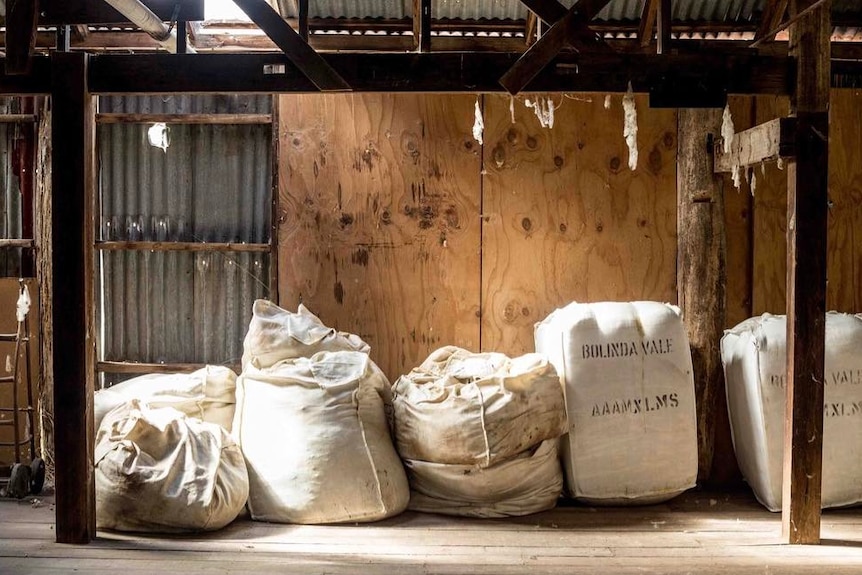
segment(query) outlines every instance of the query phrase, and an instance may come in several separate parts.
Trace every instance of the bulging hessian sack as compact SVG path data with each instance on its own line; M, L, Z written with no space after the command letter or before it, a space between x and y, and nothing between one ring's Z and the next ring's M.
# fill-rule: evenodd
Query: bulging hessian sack
M234 427L247 462L250 481L249 509L253 519L303 524L372 521L400 513L407 507L409 492L405 472L392 443L385 408L390 393L388 380L366 353L355 351L323 351L306 358L285 359L260 370L250 361L238 380L236 417Z
M105 416L97 434L95 451L96 517L98 527L125 531L170 532L205 531L219 529L234 520L242 510L247 500L249 486L246 468L240 449L222 426L192 418L173 408L151 408L135 398L114 409Z
M397 449L402 458L436 463L471 465L486 467L510 458L546 440L560 437L566 430L565 402L556 369L540 354L529 354L512 359L501 353L473 353L451 345L435 350L421 365L399 379L393 387L393 405Z
M223 366L209 365L192 373L158 374L149 374L133 378L105 389L96 391L94 398L94 409L95 429L98 430L103 417L109 412L120 405L135 399L139 400L151 408L166 407L173 407L189 416L220 425L230 432L234 415L235 401L236 374L229 368Z

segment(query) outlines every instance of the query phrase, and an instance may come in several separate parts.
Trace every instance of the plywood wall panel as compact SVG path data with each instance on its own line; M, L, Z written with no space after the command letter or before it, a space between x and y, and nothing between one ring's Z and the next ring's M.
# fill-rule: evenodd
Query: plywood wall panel
M847 312L862 313L862 89L837 89L831 91L830 117L829 195L831 202L829 214L827 308Z
M555 309L572 301L676 300L676 115L674 110L650 110L644 97L637 98L639 165L633 173L627 166L628 154L623 135L622 95L612 95L609 109L604 108L604 94L569 99L557 94L554 129L542 128L532 111L519 100L515 102L515 123L511 121L509 97L486 95L483 197L482 278L482 348L516 354L534 350L533 325Z
M281 305L293 309L302 301L327 324L360 335L372 346L372 356L392 380L422 361L429 352L444 344L456 344L472 349L479 348L480 252L479 222L480 148L471 135L475 97L422 95L341 95L280 96L279 101L279 295Z
M830 120L829 197L831 202L828 225L828 265L827 308L847 312L862 312L862 231L862 107L862 91L851 89L835 89L831 91ZM755 315L765 312L785 314L786 280L786 243L787 219L786 214L787 176L774 162L757 171L757 185L755 190L753 310ZM760 123L789 114L789 99L761 96L756 98L757 122Z
M726 318L727 327L731 327L750 317L752 313L752 287L753 277L752 230L754 199L747 181L740 181L740 185L737 189L730 174L721 175L725 204L725 222L727 242L727 278L726 293L727 297ZM753 127L755 120L755 106L753 98L746 96L731 96L728 100L735 130L740 131Z
M776 314L785 314L786 274L787 193L787 173L778 162L770 162L754 169L756 180L754 197L753 259L754 263L753 278L752 311L753 315L759 315L765 312ZM756 111L755 116L755 126L780 117L786 117L789 112L789 101L787 97L759 96L755 98Z

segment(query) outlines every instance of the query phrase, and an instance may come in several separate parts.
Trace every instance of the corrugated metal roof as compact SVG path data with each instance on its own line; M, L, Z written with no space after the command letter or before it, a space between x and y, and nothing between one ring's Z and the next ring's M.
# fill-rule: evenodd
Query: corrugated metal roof
M98 128L100 166L101 240L265 243L269 241L271 178L271 125L171 125L170 144L166 151L148 145L146 124L101 124ZM253 301L268 294L269 256L265 253L249 253L109 251L100 253L102 295L102 357L107 360L226 363L239 361ZM271 97L233 96L139 96L101 98L101 112L159 113L269 113Z
M764 0L672 0L673 20L686 21L740 22L757 19L763 10ZM401 18L412 17L412 0L309 0L309 17L356 18ZM486 19L525 19L527 10L520 0L437 0L432 4L433 18L467 19L471 20ZM645 0L613 0L598 14L597 19L607 21L630 21L639 19ZM833 0L833 12L838 14L862 11L859 0ZM296 17L292 2L280 0L281 12L288 17ZM561 0L562 4L568 7L574 5L574 0Z

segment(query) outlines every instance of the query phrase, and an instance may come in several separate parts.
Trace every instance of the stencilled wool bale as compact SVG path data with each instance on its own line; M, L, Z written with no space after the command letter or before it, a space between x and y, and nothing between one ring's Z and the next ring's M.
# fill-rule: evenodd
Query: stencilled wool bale
M567 430L564 397L556 371L546 358L538 354L529 354L512 359L500 353L475 353L453 346L447 346L434 351L420 366L398 380L393 387L393 406L397 450L402 458L442 464L457 464L487 467L511 458L545 440L559 437Z
M246 468L240 449L222 426L190 417L171 407L151 408L136 398L120 405L105 416L97 434L95 452L96 518L98 528L147 532L183 532L216 530L233 521L244 508L248 495L249 486Z
M722 359L724 366L728 407L734 448L741 471L759 501L771 511L780 511L782 503L783 458L786 397L786 316L765 314L748 320L725 332L721 342ZM825 365L823 454L821 495L823 507L846 506L862 502L862 318L848 314L830 312L826 314L825 339Z
M236 374L229 368L223 366L209 365L192 373L158 374L149 374L133 378L105 389L99 390L94 394L94 411L95 427L97 431L104 416L120 405L136 399L152 408L172 407L191 417L218 424L230 432L234 415L235 401Z
M237 384L237 409L234 427L248 465L250 488L248 506L253 520L306 524L373 521L398 514L407 507L409 492L405 471L392 443L384 406L392 399L388 380L366 353L351 351L317 352L312 357L283 360L265 369L247 365Z
M405 460L411 491L409 508L416 511L485 518L526 515L550 509L554 507L562 491L563 479L557 453L557 439L543 441L537 446L489 467L433 463L419 460Z
M290 312L267 300L259 299L253 303L253 313L247 333L244 339L244 351L242 359L243 370L250 364L259 369L267 368L282 360L311 356L320 351L358 351L368 353L371 349L362 339L355 335L338 331L323 324L320 319L308 310L304 305L300 304L296 313Z
M692 364L688 339L677 307L657 302L609 302L584 304L576 302L554 312L535 326L536 351L547 354L559 372L565 387L569 429L561 445L568 490L572 496L594 504L649 504L672 498L695 484L697 472L696 416Z

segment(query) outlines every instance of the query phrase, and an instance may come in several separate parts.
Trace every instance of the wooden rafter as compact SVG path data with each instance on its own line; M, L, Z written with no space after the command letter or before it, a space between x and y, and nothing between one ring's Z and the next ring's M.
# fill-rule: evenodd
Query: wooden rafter
M774 39L774 35L767 36L768 33L778 27L782 21L788 5L788 0L766 0L759 25L753 40L759 40L770 41Z
M659 0L646 0L642 10L638 28L638 39L641 47L645 47L649 46L652 40L654 30L658 11Z
M595 51L612 52L612 50L599 35L589 28L589 21L601 10L601 6L592 16L584 20L580 19L570 22L570 32L567 43L579 51ZM567 15L568 10L556 0L520 0L548 26L552 26ZM589 0L581 0L576 9L581 12L591 11Z
M233 0L285 54L320 91L349 91L351 86L310 46L302 38L265 0Z
M582 0L568 10L564 16L555 21L548 31L518 59L516 63L500 78L500 84L511 94L517 94L553 60L570 41L574 31L588 23L610 0ZM529 6L535 2L531 0L523 2ZM551 5L547 2L542 2L545 7ZM536 12L541 17L542 13ZM543 6L542 10L548 10Z
M6 16L6 32L7 40L5 68L6 74L15 75L26 74L31 70L32 55L36 45L37 29L37 20L39 11L38 0L17 0L6 4L8 12Z

